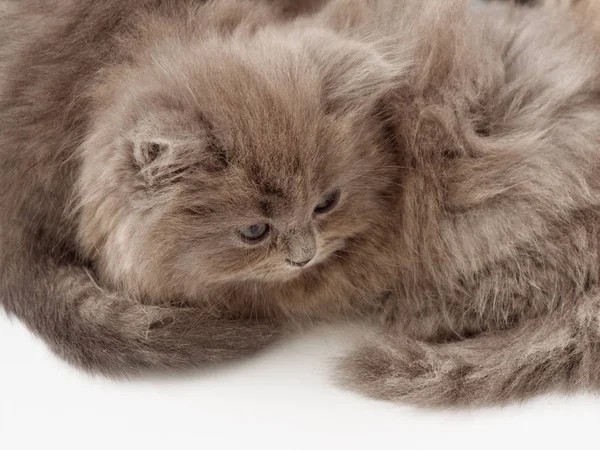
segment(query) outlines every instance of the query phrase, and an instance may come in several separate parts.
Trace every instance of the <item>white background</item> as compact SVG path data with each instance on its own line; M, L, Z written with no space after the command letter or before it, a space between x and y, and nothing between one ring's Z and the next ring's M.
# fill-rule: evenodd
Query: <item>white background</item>
M144 380L114 381L82 374L57 359L16 320L10 320L0 312L0 449L159 449L189 448L208 449L408 449L559 449L600 448L600 398L590 394L567 398L554 395L511 407L455 412L426 411L363 398L334 386L328 375L332 360L350 345L356 329L322 329L285 341L262 354L242 362L199 371L193 375L156 377Z

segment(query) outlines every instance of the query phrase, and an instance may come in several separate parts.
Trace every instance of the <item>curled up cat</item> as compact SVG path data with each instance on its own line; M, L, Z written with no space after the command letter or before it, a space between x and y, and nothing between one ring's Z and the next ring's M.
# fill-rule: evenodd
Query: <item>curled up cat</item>
M346 386L375 397L429 406L471 406L518 400L551 390L600 389L600 37L583 23L545 9L439 0L333 0L309 15L279 7L276 1L46 0L8 1L0 10L0 304L45 340L58 355L89 371L120 375L149 370L187 368L246 355L264 347L293 326L340 320L377 318L381 329L341 360L335 376Z

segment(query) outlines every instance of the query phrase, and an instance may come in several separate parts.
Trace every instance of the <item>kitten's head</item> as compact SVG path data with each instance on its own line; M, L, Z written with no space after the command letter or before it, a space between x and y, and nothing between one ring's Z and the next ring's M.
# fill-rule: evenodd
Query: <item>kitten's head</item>
M90 252L98 248L104 271L112 280L175 287L191 295L196 285L233 280L288 280L329 260L352 239L369 239L370 230L385 216L386 194L390 187L394 157L387 145L381 113L382 97L390 81L389 69L372 50L322 28L306 29L267 28L242 40L238 38L207 40L182 47L161 43L138 66L125 68L103 96L105 103L85 147L81 193L83 209L82 242Z

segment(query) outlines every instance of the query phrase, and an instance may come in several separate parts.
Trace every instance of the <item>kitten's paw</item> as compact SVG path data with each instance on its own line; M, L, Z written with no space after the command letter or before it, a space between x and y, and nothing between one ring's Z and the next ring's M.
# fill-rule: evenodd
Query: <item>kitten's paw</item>
M278 325L267 321L251 320L201 308L181 307L169 305L157 306L133 302L111 295L101 293L81 301L79 307L77 335L77 345L73 348L63 345L57 348L58 353L89 370L117 375L172 368L183 369L196 367L204 364L235 359L257 352L278 338L281 331Z
M461 398L465 398L462 381L472 369L455 358L445 357L436 351L433 346L412 339L393 337L378 337L369 341L342 359L337 368L336 375L339 382L344 386L358 392L378 399L405 402L421 406L447 406L461 403Z

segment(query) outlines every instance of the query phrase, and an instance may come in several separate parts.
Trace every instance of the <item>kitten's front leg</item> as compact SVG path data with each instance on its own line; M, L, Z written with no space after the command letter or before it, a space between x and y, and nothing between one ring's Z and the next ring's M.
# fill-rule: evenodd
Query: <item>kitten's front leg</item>
M82 267L54 263L51 259L28 262L24 254L17 261L6 261L5 267L13 267L12 273L0 270L0 298L8 312L18 316L58 354L70 362L90 371L115 375L137 373L143 370L155 370L171 368L191 368L204 363L241 357L257 350L272 342L279 334L276 325L265 321L237 317L212 308L144 305L116 292L110 292L100 287Z

